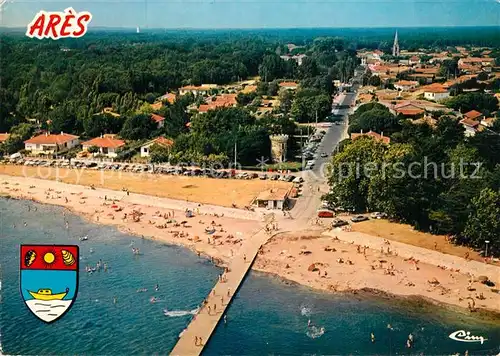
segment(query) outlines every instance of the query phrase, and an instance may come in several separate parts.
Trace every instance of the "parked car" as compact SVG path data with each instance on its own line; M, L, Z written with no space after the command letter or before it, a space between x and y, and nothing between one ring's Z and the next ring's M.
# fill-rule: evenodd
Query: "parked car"
M356 216L352 218L351 219L352 222L360 222L364 221L369 220L369 218L365 216L361 215L357 215L359 216Z
M350 224L347 221L340 219L337 218L332 221L332 227L339 227L344 226Z
M321 209L317 211L317 216L320 218L333 218L335 214L334 212L328 209Z
M300 177L295 177L292 182L295 183L301 183L305 180L303 178L299 176Z
M270 180L278 180L280 176L277 174L273 174L272 176L271 174Z
M387 214L383 212L375 212L371 214L370 217L375 219L379 219L386 218L387 216Z
M328 157L328 154L324 152L322 153L321 154L322 159L323 158Z

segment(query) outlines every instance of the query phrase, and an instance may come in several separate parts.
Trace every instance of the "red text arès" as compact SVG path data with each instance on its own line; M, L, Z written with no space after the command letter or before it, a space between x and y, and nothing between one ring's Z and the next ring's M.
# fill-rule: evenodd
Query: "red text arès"
M32 21L27 27L26 36L39 39L50 38L55 40L61 38L65 38L70 37L75 38L82 37L87 31L87 27L93 17L88 11L77 12L72 8L68 8L61 12L51 12L39 11Z

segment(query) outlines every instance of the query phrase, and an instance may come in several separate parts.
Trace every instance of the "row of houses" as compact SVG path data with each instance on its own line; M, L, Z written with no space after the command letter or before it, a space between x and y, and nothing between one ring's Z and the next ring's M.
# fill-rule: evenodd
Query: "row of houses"
M75 148L81 146L82 150L78 154L79 157L88 157L103 156L109 158L116 158L118 150L126 144L125 140L119 139L115 134L108 134L85 141L81 142L79 136L74 135L62 132L58 134L46 132L24 141L26 151L33 155L48 155ZM160 136L143 144L140 148L140 157L149 157L151 146L156 144L170 149L173 145L173 141L164 137ZM91 152L91 147L98 150L95 152Z

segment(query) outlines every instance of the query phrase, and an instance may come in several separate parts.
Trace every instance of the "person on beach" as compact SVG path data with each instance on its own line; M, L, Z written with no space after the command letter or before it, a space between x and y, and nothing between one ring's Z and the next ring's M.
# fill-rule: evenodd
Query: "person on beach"
M214 313L218 313L216 311L216 305L214 302Z
M195 336L195 346L198 346L198 338L199 337Z
M246 255L244 253L243 260L244 258L244 262L246 262Z
M208 314L211 314L211 309L210 305L207 306L208 312Z
M224 298L222 296L221 299L221 305L223 305Z
M227 296L230 297L230 290L228 287Z

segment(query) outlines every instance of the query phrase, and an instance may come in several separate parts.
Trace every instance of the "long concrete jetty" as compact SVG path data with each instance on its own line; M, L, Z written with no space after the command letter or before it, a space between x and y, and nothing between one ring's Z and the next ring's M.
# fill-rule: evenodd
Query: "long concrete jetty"
M212 290L206 299L207 303L199 312L184 331L172 351L171 355L187 356L200 355L203 349L208 342L218 323L224 314L232 299L249 270L259 251L261 246L266 243L271 236L262 229L243 244L237 253L231 260L228 266L229 272L225 273L225 278L223 282L219 281Z

